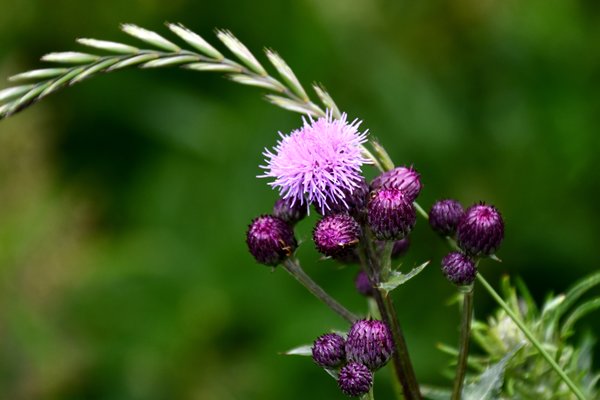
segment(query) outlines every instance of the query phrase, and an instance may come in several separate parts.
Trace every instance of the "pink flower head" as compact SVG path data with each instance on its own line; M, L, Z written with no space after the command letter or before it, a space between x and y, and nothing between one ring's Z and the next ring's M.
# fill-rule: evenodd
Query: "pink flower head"
M345 113L338 119L334 119L329 111L326 117L307 121L303 119L304 125L288 135L280 134L281 138L272 151L265 148L266 166L261 166L266 172L258 177L276 178L269 185L278 189L282 198L290 198L301 203L314 204L323 213L334 204L342 204L347 207L345 197L361 183L361 166L370 161L362 155L361 146L366 141L367 131L361 133L357 131L362 121L355 120L351 123L347 122Z

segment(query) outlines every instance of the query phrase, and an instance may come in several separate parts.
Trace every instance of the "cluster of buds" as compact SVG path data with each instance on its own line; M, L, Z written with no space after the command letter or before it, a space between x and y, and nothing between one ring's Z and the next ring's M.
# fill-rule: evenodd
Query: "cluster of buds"
M455 200L447 199L436 202L432 207L429 213L429 222L432 229L441 235L456 239L457 244L461 251L451 252L442 259L442 271L448 280L459 286L466 286L471 285L477 274L476 261L478 257L493 255L500 245L504 236L504 223L500 212L494 207L483 203L475 204L465 211L460 203Z
M338 386L346 395L355 397L363 395L370 391L373 381L373 373L385 365L392 355L394 348L391 332L384 322L377 320L359 320L352 325L345 338L335 333L327 333L317 338L314 342L312 349L313 360L320 366L332 370L338 370Z

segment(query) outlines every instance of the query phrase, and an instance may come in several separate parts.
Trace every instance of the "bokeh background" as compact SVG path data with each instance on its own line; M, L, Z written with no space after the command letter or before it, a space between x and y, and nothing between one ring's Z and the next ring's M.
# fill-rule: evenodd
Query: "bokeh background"
M278 352L310 341L328 329L346 326L281 270L272 271L253 262L244 245L245 226L255 215L269 211L277 195L257 176L263 147L275 145L278 131L287 132L300 125L300 117L262 102L259 90L234 84L217 75L172 69L149 71L130 70L96 78L62 92L0 124L0 397L4 399L269 399L342 398L334 382L307 359L281 356ZM9 75L40 66L38 56L51 51L81 49L72 39L86 37L136 43L118 30L118 23L131 22L167 34L163 21L181 21L214 43L213 27L229 28L257 54L266 45L278 50L305 84L322 81L345 112L359 119L385 145L398 164L415 164L425 185L420 202L428 208L437 198L454 197L466 204L485 199L501 208L506 222L506 239L499 253L504 263L486 263L480 268L493 283L504 273L523 276L539 301L548 291L560 292L576 279L597 269L600 238L599 122L600 108L600 3L593 0L461 1L305 0L270 2L222 0L218 2L139 0L0 0L0 76L3 88ZM455 291L442 277L437 266L447 249L421 220L412 235L413 245L404 262L405 269L430 258L432 266L394 295L420 381L447 385L441 371L450 360L434 347L440 342L455 344L459 318L457 308L446 303ZM355 311L365 310L365 303L353 289L354 268L343 268L319 259L309 239L315 215L301 224L298 235L305 241L299 252L310 275ZM476 298L476 315L483 319L494 306L482 290ZM579 324L580 331L598 331L598 320L591 317ZM383 376L376 385L382 399L391 390Z

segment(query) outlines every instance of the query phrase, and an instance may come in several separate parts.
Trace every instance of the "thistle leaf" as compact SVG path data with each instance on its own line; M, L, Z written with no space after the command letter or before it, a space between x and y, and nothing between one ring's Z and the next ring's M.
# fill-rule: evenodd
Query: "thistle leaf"
M407 274L403 274L398 271L392 271L388 280L379 284L379 288L380 288L389 292L395 289L399 286L404 284L408 281L413 278L421 272L431 261L428 261L414 268Z
M98 49L120 54L132 54L137 53L140 51L138 48L120 43L109 41L99 40L87 38L80 38L75 40L82 45Z
M308 356L312 356L312 345L302 345L279 354L285 355L289 355Z
M220 52L207 42L203 38L197 34L191 31L187 28L181 24L176 24L168 23L167 26L170 30L193 47L202 53L216 60L222 60L224 57Z
M273 65L275 67L282 78L288 85L290 89L304 101L308 101L309 99L304 89L295 75L291 69L285 61L280 57L278 53L270 49L266 49L265 52L268 58Z
M245 45L240 42L230 31L224 30L217 30L217 36L225 46L249 68L253 71L262 76L268 76L267 72Z
M42 61L49 62L61 63L72 64L85 64L97 61L100 57L96 55L86 53L76 52L55 52L44 55L41 59Z
M421 385L420 389L422 394L426 399L433 400L450 400L451 396L451 391L447 389L443 388L439 388L431 386L425 385Z
M178 52L181 50L178 46L164 38L156 33L137 26L133 24L122 24L121 27L122 31L140 40L162 49L173 52Z
M560 306L557 311L557 317L559 317L565 313L584 293L596 286L600 284L600 271L588 276L582 279L575 284L566 292L564 302Z
M581 304L572 311L567 318L561 329L561 336L565 336L569 335L572 328L577 321L588 314L600 308L600 298L595 298Z
M17 81L34 80L39 79L50 78L61 75L67 72L69 70L66 68L48 68L46 69L41 69L33 70L22 73L12 76L7 80L12 81Z
M466 400L493 400L501 387L504 379L504 373L507 365L511 358L523 347L524 343L521 343L509 352L497 363L492 366L481 374L478 381L465 387L463 391L463 398Z

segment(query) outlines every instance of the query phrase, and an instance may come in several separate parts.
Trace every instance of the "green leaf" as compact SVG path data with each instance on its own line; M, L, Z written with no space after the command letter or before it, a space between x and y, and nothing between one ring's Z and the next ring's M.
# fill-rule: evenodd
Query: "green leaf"
M399 286L402 285L420 273L431 261L428 261L414 268L407 274L403 274L398 271L392 271L388 280L379 284L379 288L380 288L389 292L395 289Z
M523 347L524 343L522 343L509 352L498 362L482 373L478 381L465 387L463 391L463 399L468 400L489 400L496 399L496 396L500 389L504 380L504 374L507 365L511 358Z
M581 304L570 313L566 320L561 329L561 336L565 337L565 336L569 335L571 330L573 326L579 319L583 317L589 313L594 311L600 308L600 297L585 302Z
M600 284L600 271L588 276L582 279L575 284L566 292L564 302L560 306L557 311L557 319L566 312L585 292L591 289L595 286Z
M426 399L433 400L449 400L451 397L451 392L449 389L441 388L425 385L421 385L420 389L422 394Z
M285 355L289 355L308 356L312 356L312 345L302 345L289 350L280 354Z

